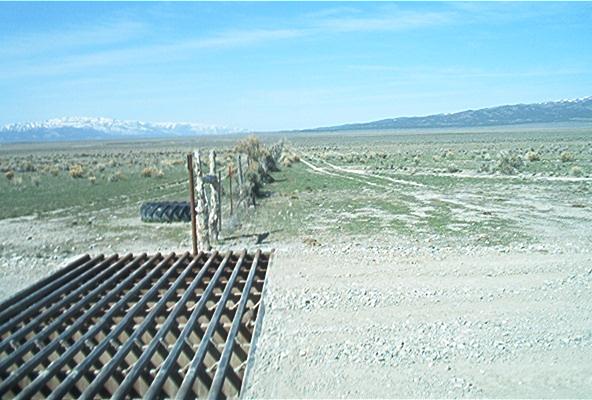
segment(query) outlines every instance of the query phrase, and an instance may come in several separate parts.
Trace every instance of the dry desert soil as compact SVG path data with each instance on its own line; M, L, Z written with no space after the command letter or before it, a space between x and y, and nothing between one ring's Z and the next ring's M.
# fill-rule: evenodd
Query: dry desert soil
M588 131L575 133L563 146L574 152L584 174L569 175L570 165L559 162L556 137L525 138L523 142L476 135L469 140L389 141L395 166L384 164L390 155L356 161L357 143L345 146L332 137L323 142L296 142L292 147L302 161L281 170L256 209L246 210L240 218L225 219L220 248L275 249L264 290L262 310L241 396L247 398L422 398L426 397L515 398L591 398L592 390L592 207L591 148ZM118 198L114 201L88 209L74 206L0 219L0 301L44 277L80 254L184 251L190 248L189 224L143 224L138 217L140 198ZM477 172L469 153L495 157L499 146L527 151L533 140L544 161L527 165L515 175ZM170 182L168 169L160 184L167 189L154 198L186 197L183 164ZM433 166L443 152L461 169ZM257 245L258 234L269 234Z

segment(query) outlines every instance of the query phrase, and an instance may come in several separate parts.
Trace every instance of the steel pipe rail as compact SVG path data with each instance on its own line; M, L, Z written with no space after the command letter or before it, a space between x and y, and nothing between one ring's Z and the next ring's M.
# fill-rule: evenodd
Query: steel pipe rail
M138 398L225 398L239 395L259 307L271 253L258 251L252 254L244 250L239 252L185 254L105 256L82 256L51 275L5 301L0 309L0 398Z
M51 275L39 281L35 284L17 293L10 298L1 303L0 304L0 309L3 310L7 308L11 305L16 303L24 298L29 296L36 291L45 286L54 280L59 278L84 263L91 259L89 255L84 255L79 257L58 271Z

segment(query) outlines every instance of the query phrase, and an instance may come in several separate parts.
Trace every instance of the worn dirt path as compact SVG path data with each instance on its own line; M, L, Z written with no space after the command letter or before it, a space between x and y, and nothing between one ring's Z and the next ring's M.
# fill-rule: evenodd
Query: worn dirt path
M265 312L243 393L244 398L410 398L438 397L589 398L592 393L592 225L587 209L572 208L562 199L552 201L543 196L553 193L532 192L515 198L509 207L492 207L481 194L442 192L427 186L418 191L408 186L394 185L382 177L321 162L304 154L301 159L311 172L352 180L379 190L402 191L422 204L435 199L455 207L464 213L488 210L515 221L535 239L533 244L519 243L495 247L481 246L461 240L443 247L430 242L401 237L334 238L317 247L288 243L280 245L269 272L264 297Z
M592 393L592 256L588 251L550 254L545 251L502 253L487 249L475 249L474 254L462 256L463 252L418 251L416 255L396 254L388 247L369 250L362 244L345 249L325 247L320 250L299 246L286 247L278 251L269 273L265 298L265 313L244 398L332 397L589 397Z

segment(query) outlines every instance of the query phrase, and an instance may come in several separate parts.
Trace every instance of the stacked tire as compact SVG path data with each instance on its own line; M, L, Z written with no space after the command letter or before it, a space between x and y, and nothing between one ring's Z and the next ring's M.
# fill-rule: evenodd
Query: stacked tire
M144 222L163 222L167 223L174 222L191 222L191 214L189 202L148 202L141 205L140 212L141 220Z

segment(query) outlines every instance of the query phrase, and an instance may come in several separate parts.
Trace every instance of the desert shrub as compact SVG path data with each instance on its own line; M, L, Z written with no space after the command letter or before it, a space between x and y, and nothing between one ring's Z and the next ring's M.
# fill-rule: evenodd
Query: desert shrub
M234 148L234 153L242 153L247 154L252 161L258 161L263 156L265 152L265 148L259 139L254 134L237 142Z
M277 167L276 160L269 151L266 151L266 152L262 154L260 159L259 160L259 165L260 165L262 169L264 174L269 175L270 172L275 172L279 171L279 168Z
M481 164L478 169L478 172L482 173L486 173L488 174L492 173L494 168L493 167L491 163L481 163Z
M164 176L164 175L163 171L155 167L147 167L142 170L141 175L143 177L155 177L159 178Z
M533 150L529 150L525 155L525 159L530 162L539 161L540 161L540 157L538 153L537 152Z
M161 164L167 167L177 166L180 165L184 164L184 160L180 159L166 159L161 162Z
M447 168L447 171L450 173L457 173L461 171L457 166L453 165L449 165Z
M284 153L280 159L283 166L290 167L291 167L292 164L300 162L300 157L297 155L290 154L286 153Z
M78 164L74 164L69 166L69 175L73 178L79 178L83 177L84 173L84 169L83 169L82 165Z
M4 174L7 180L12 181L15 176L15 175L14 171L10 170L6 172Z
M115 173L109 176L108 181L111 182L115 182L123 180L127 179L126 178L122 171L116 171Z
M512 175L518 173L523 166L523 161L521 157L517 154L513 152L502 151L498 154L498 158L496 162L495 169L497 172L508 175Z
M451 159L453 159L455 155L453 151L451 150L447 150L442 154L442 158Z
M45 174L50 174L54 176L56 176L60 173L60 169L57 166L53 165L44 165L43 168L42 168L38 170Z
M577 177L579 177L583 175L583 171L581 167L577 166L572 166L570 170L570 175Z
M573 154L571 152L567 151L563 151L560 155L560 161L563 162L570 162L575 160L575 158Z
M23 182L23 178L20 176L16 176L10 181L13 185L17 186L21 186Z
M30 160L26 160L21 163L19 169L22 172L32 172L36 171L36 169L32 162Z
M39 176L32 176L31 179L31 184L36 187L39 186L41 181Z

